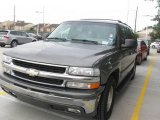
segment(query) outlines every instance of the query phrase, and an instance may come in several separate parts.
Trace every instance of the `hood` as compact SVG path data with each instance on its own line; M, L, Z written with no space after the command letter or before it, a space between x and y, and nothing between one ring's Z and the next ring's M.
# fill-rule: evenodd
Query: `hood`
M35 42L22 45L20 45L17 47L9 50L4 53L5 54L12 57L26 60L38 62L45 63L60 65L74 66L89 67L93 66L95 63L109 52L111 52L114 48L109 46L103 45L84 44L82 43L63 42L56 42L42 41L38 41L40 42Z

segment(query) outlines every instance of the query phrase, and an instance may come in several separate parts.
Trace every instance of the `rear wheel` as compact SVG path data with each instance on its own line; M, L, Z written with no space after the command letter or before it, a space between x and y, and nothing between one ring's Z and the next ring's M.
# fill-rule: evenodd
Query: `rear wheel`
M152 45L153 50L155 47L155 45Z
M11 46L12 48L17 46L18 44L19 43L15 40L11 42Z
M98 106L97 115L97 119L100 120L108 120L112 113L113 108L114 104L115 94L116 87L116 83L114 77L111 76L109 79L109 81L106 86L106 87L101 96L101 98Z
M142 62L142 56L140 55L138 56L137 57L137 63L139 66Z
M3 45L0 45L1 47L5 47L5 44L1 44Z
M148 56L146 53L146 57L143 59L146 61Z

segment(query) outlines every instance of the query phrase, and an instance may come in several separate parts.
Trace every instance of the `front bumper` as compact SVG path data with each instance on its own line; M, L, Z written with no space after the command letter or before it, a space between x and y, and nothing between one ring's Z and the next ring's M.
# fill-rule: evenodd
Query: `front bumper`
M3 89L9 93L13 93L11 94L14 95L19 94L23 96L27 96L33 99L36 99L41 101L44 102L58 106L63 106L65 112L70 112L72 111L67 111L69 107L70 108L75 109L80 112L77 114L85 115L89 115L93 116L95 115L101 92L105 89L102 87L98 89L90 91L84 91L86 90L81 91L77 90L64 90L66 89L60 90L56 88L52 90L49 91L51 92L43 92L45 91L45 87L44 89L34 86L35 87L25 84L16 82L15 78L10 77L3 73L0 73L0 84L2 88Z

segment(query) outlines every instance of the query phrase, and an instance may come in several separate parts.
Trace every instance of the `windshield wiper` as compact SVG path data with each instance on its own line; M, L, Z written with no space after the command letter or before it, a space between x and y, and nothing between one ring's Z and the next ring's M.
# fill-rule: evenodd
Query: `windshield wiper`
M47 40L52 40L52 39L56 40L67 41L67 39L65 38L53 37L49 37L51 38L47 38Z
M77 42L75 41L80 42L91 43L96 44L100 44L96 41L89 40L83 39L71 39L71 41L73 41Z

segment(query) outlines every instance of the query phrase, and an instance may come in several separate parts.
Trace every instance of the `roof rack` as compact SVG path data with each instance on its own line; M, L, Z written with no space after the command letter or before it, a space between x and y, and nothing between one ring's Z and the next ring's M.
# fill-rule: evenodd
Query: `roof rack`
M105 20L116 21L122 23L124 23L119 20L109 19L80 19L83 20Z
M105 20L116 21L125 25L131 28L130 26L125 23L123 23L123 22L119 20L109 19L80 19L83 20Z

